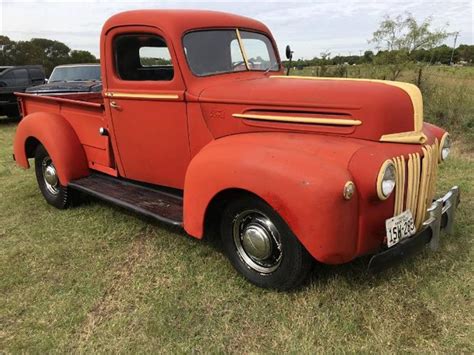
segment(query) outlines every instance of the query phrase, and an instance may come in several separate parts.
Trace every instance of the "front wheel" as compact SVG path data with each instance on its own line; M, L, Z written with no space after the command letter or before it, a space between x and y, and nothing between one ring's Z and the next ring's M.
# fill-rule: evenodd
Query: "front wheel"
M56 168L53 161L46 150L43 145L39 145L36 150L35 155L35 172L38 185L46 201L50 204L59 209L65 209L71 204L71 197L69 189L60 183Z
M244 197L229 204L224 210L221 225L221 235L224 250L235 269L251 282L260 287L287 290L299 286L305 279L312 266L312 258L279 215L268 205L260 199L252 197Z

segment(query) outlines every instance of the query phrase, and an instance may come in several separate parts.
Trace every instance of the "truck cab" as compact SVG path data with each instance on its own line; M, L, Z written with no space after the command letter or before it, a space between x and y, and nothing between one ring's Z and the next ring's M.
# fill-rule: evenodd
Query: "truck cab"
M264 24L248 18L220 12L184 10L144 10L121 13L110 18L103 26L100 45L103 92L48 96L17 94L24 117L18 128L14 145L14 156L19 166L29 167L28 158L34 158L39 187L47 201L58 208L67 208L78 192L86 193L163 222L181 226L193 237L200 238L209 233L220 235L224 249L234 267L250 281L261 287L288 289L298 286L308 273L314 260L330 264L345 263L365 254L373 254L370 266L377 267L427 243L436 248L442 228L451 231L460 191L456 186L439 199L435 199L437 167L449 154L449 135L439 127L424 123L422 98L418 87L405 83L360 79L340 79L286 76L272 34Z
M45 75L43 67L39 65L26 65L22 66L0 66L0 116L18 117L19 112L16 98L14 94L16 92L24 92L27 88L39 85L44 84L45 80Z

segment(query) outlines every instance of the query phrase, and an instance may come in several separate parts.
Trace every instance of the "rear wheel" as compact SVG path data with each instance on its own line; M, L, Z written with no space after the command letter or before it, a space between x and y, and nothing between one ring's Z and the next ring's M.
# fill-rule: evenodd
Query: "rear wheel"
M53 161L46 150L43 145L39 145L36 150L35 155L35 171L38 185L43 195L47 202L57 208L64 209L70 205L71 201L71 197L68 188L62 185L61 184L58 177L56 168Z
M268 205L260 199L252 197L244 197L229 204L224 210L221 225L221 234L224 250L235 269L251 282L260 287L285 290L297 287L304 281L312 265L312 258L279 215Z

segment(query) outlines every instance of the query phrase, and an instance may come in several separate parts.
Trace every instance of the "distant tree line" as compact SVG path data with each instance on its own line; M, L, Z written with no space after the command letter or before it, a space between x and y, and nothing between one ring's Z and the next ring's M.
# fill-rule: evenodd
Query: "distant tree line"
M43 66L48 77L55 66L65 64L88 63L94 63L99 61L93 54L88 51L80 50L72 50L65 44L61 42L53 40L41 38L34 38L28 41L12 41L9 37L0 35L0 66L33 65L43 65Z
M375 44L377 51L375 55L373 51L367 51L362 55L337 56L331 57L329 52L322 52L320 58L314 58L310 60L299 60L294 63L295 67L316 66L322 67L321 71L328 65L378 64L387 66L390 72L389 79L396 80L402 71L413 63L432 64L450 64L462 62L473 65L474 61L474 45L461 45L454 49L442 43L451 36L455 36L455 42L459 33L455 32L449 32L443 28L433 28L431 16L419 22L411 13L407 12L395 17L386 15L375 32L369 42Z
M321 53L320 57L315 57L312 59L300 59L293 61L293 65L299 67L330 65L340 65L346 63L350 65L357 64L385 64L387 55L394 56L397 51L380 50L376 53L369 50L360 55L337 55L332 57L330 52ZM429 64L444 64L449 65L451 62L451 56L453 52L453 48L446 45L441 45L431 49L420 49L412 52L409 57L414 62ZM453 62L457 63L463 62L474 66L474 45L467 45L463 44L454 49Z

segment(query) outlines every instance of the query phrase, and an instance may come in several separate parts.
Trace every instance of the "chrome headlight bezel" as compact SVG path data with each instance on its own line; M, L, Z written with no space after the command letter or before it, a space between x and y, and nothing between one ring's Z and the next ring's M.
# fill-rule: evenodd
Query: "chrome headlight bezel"
M391 159L384 161L381 167L378 174L376 186L377 188L377 195L380 200L384 200L388 199L395 189L396 185L396 169Z
M439 157L439 162L445 161L448 157L450 152L451 146L451 142L449 133L446 132L442 137L440 142Z

